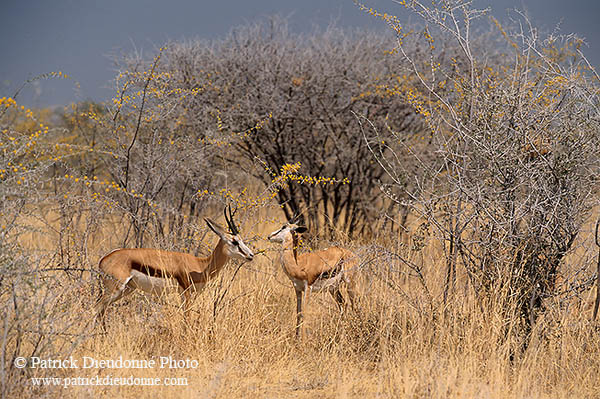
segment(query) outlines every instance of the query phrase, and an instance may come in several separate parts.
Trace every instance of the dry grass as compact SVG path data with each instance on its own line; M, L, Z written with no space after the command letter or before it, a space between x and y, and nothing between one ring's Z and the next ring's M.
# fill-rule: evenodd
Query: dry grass
M361 270L360 300L355 310L340 314L329 295L316 294L311 297L305 320L305 338L299 343L294 338L295 296L290 284L277 263L276 252L269 251L241 269L229 287L215 319L212 314L214 299L230 282L237 264L230 264L219 279L197 297L191 319L184 321L177 295L162 298L158 304L137 293L112 306L108 313L109 328L105 335L91 325L92 309L97 293L88 276L52 272L44 274L45 278L29 308L19 309L21 323L32 331L51 330L56 334L43 336L42 340L53 358L141 359L146 360L169 356L176 360L197 359L197 368L99 369L12 370L4 393L24 397L212 397L303 398L326 397L452 398L465 397L500 398L597 398L600 391L600 340L596 324L590 322L590 302L574 298L567 303L549 303L549 312L538 322L531 344L524 353L514 352L519 346L506 332L510 322L490 301L476 301L469 289L458 288L445 309L440 306L443 275L439 251L432 244L419 253L404 253L423 265L427 286L439 288L426 295L419 281L406 268L388 259L375 260ZM187 386L124 386L32 387L30 377L108 377L166 377L187 378ZM31 352L40 334L24 332L18 352L24 356ZM51 326L36 322L40 307L54 314ZM372 248L356 242L365 260L373 258ZM14 349L9 338L7 354ZM382 273L391 268L400 272Z

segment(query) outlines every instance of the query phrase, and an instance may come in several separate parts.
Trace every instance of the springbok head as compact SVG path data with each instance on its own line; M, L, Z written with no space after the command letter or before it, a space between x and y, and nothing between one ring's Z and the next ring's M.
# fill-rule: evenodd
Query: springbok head
M224 248L227 255L232 258L237 259L251 261L254 256L253 252L246 246L241 237L238 229L234 222L233 217L237 209L232 214L231 210L231 206L224 208L224 215L228 227L228 231L224 228L210 219L208 218L204 218L209 228L216 234L217 234L224 243ZM227 214L227 209L229 212L229 217Z
M307 228L303 226L300 226L294 223L287 223L275 231L268 235L268 240L277 243L283 243L288 240L292 240L295 241L298 234L301 234L307 231Z

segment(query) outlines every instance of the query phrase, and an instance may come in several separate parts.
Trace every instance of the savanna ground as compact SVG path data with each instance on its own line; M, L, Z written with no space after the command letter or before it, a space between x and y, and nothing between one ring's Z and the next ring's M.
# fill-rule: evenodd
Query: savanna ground
M316 294L311 297L305 324L305 338L299 342L294 337L295 295L277 260L277 249L261 240L254 243L254 247L268 250L250 263L243 264L233 279L238 263L230 263L220 277L195 300L191 319L184 321L177 294L163 298L158 303L141 294L134 294L109 308L107 334L93 324L93 307L97 294L94 276L86 272L74 276L64 271L40 271L41 278L50 283L36 293L56 318L52 326L53 357L82 359L87 356L97 359L157 359L163 356L178 360L198 360L197 366L143 369L65 369L46 370L26 369L26 373L11 373L8 393L32 397L308 397L455 397L548 398L597 397L600 386L600 342L597 324L590 321L592 292L549 306L550 310L536 325L530 346L511 360L510 354L516 345L506 338L506 326L511 324L491 300L476 300L461 277L457 283L461 287L444 308L431 308L442 297L442 290L424 293L420 281L409 268L378 250L372 242L353 241L347 244L361 254L359 301L355 309L341 315L330 295ZM29 377L96 377L135 377L186 378L186 386L117 387L113 386L33 387ZM443 256L434 240L429 240L421 251L399 250L407 259L423 267L422 272L428 286L443 287ZM31 251L53 240L48 232L30 237L27 246ZM256 231L262 238L279 226L266 224ZM28 353L36 340L26 340L19 352ZM214 304L226 287L226 291L213 318ZM23 325L35 327L37 320L33 319ZM381 243L387 245L395 241L388 238ZM390 270L385 276L376 270ZM73 336L67 331L82 331Z
M231 397L592 398L600 396L600 331L592 316L598 247L594 234L597 215L600 138L599 76L581 51L583 41L572 35L542 38L525 16L510 30L491 18L489 31L478 31L471 24L485 16L466 1L450 0L432 6L417 1L399 2L426 24L404 27L397 18L357 3L357 7L388 24L394 38L372 32L347 32L335 28L305 36L292 35L281 17L243 27L220 41L168 43L149 61L132 56L119 59L114 98L107 104L73 104L62 110L30 110L18 104L18 95L0 98L0 374L2 397ZM103 255L118 247L153 247L207 256L217 241L202 219L207 216L223 224L222 208L234 204L242 236L257 255L251 263L230 262L195 300L191 317L185 321L177 294L154 298L136 293L109 307L106 334L94 322L94 305L100 292L97 263ZM278 247L264 238L294 215L309 227L301 252L342 244L355 252L360 261L355 273L359 295L354 308L340 312L328 294L310 295L302 341L294 338L295 294L278 261ZM136 386L82 385L76 378L154 378L182 385ZM157 361L153 368L83 368L83 359ZM58 360L77 359L80 369L33 367L33 358ZM72 78L58 71L38 78ZM182 363L159 367L163 357Z

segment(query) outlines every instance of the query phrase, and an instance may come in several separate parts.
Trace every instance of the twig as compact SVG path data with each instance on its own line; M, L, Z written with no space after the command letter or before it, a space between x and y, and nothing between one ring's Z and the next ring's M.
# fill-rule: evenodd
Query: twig
M597 289L596 296L593 313L593 320L595 320L597 315L600 302L600 243L599 234L600 218L596 221L595 232L595 242L599 249L598 255L597 268L597 277L596 275Z

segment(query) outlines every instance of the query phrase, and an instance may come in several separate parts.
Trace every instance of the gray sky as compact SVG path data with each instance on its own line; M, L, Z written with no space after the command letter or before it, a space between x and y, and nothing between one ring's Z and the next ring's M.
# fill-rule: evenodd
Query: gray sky
M351 0L159 0L3 0L0 10L0 96L12 96L17 88L27 79L46 72L61 71L68 74L81 84L81 90L77 93L72 82L58 79L42 80L36 87L28 86L18 98L19 103L29 106L50 106L88 99L103 101L111 97L112 91L108 88L114 73L110 55L140 51L149 56L166 41L187 38L217 38L225 35L236 26L272 14L290 15L291 29L298 32L309 31L315 26L323 27L333 21L340 27L369 27L382 30L382 22L359 11ZM492 14L501 20L506 20L508 8L526 9L535 25L549 33L560 23L560 33L577 33L586 38L589 46L584 52L595 66L600 67L600 0L474 0L475 7L492 6ZM364 0L363 3L380 11L397 15L402 20L409 20L406 12L391 0Z

